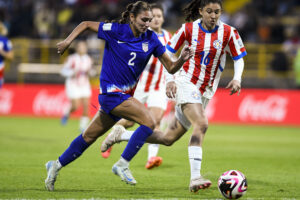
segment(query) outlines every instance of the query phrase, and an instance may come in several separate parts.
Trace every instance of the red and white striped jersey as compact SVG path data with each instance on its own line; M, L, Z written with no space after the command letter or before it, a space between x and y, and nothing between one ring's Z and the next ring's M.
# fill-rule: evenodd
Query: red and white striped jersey
M216 90L220 79L221 74L225 67L226 57L226 53L230 54L233 60L237 60L247 55L246 50L237 30L233 27L226 24L219 20L214 30L210 31L204 29L201 25L201 18L193 22L183 24L181 28L176 32L166 46L170 52L175 53L184 43L190 46L194 52L193 57L186 62L180 70L179 76L184 76L191 82L197 86L202 94L206 92L210 94L204 96L211 99Z
M64 68L67 68L68 70L72 70L72 71L74 75L70 77L68 77L66 81L70 82L72 84L79 86L89 85L89 75L88 73L89 71L92 67L92 59L87 54L80 56L80 55L76 53L74 54L69 56L67 60L64 65Z
M163 68L163 66L157 57L154 57L153 54L148 62L146 67L142 74L141 74L136 90L142 90L145 92L147 92L155 90L165 89L165 76ZM169 32L163 29L161 34L157 34L158 37L162 44L165 46L169 40L172 36Z

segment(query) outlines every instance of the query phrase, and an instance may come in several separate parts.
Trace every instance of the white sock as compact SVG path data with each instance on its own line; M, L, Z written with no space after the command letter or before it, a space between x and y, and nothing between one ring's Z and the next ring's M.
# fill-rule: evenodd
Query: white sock
M116 164L119 166L126 167L130 166L129 165L129 161L125 160L122 156L119 161L118 160Z
M159 148L159 144L148 144L148 160L152 157L153 157L157 156Z
M80 121L79 126L80 130L85 130L87 127L89 123L89 117L85 116L82 116L80 119Z
M59 160L56 160L57 169L60 170L62 167L61 162L60 164Z
M193 179L197 178L201 176L200 172L201 168L202 154L202 147L196 146L189 146L188 149L189 159L190 163L191 175L191 179Z
M129 141L129 140L133 134L134 131L130 131L126 130L125 132L121 134L121 136L120 140L123 141Z

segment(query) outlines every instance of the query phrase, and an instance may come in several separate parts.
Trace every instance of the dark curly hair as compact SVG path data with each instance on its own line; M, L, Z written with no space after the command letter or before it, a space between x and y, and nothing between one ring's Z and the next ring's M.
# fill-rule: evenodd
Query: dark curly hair
M207 5L211 3L218 3L221 7L222 9L222 5L223 1L221 0L192 0L183 10L183 11L186 17L185 20L188 21L194 21L200 18L201 18L201 16L199 12L199 8L203 8Z

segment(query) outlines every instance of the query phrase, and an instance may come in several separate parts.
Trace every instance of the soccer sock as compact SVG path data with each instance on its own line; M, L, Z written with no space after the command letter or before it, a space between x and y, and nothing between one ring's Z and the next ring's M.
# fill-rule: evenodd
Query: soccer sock
M60 164L59 159L58 159L54 162L56 162L57 169L60 170L62 167L61 162Z
M202 154L202 147L196 146L189 146L188 149L189 159L190 163L191 175L191 179L193 179L197 178L201 176L200 172L201 168Z
M119 166L128 167L129 166L129 162L123 158L121 156L120 160L115 164Z
M89 123L89 117L85 116L82 116L80 119L79 127L81 131L82 129L82 131L86 129Z
M130 131L126 130L125 132L121 134L120 140L123 141L129 141L134 132L135 131Z
M89 144L85 142L82 136L82 134L81 134L76 138L74 139L70 145L63 154L59 157L59 161L62 166L65 166L79 157L89 146Z
M153 157L157 156L159 148L159 144L148 144L148 160L152 157Z
M148 137L153 133L153 130L146 126L142 125L136 129L133 134L123 152L121 156L126 160L129 161L133 158L143 145Z

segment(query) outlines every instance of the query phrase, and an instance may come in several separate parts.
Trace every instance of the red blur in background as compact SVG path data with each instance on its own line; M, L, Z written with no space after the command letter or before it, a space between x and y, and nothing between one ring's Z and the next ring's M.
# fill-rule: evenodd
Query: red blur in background
M296 113L300 113L300 91L296 90L250 89L243 89L240 95L229 95L230 91L223 89L218 89L217 93L209 103L206 112L209 122L226 123L266 124L273 125L293 125L300 126L300 116ZM37 84L39 85L29 84L20 85L18 84L5 84L0 91L0 115L5 116L30 116L53 117L61 117L64 107L70 103L66 97L64 90L64 85ZM98 89L94 87L92 94L89 111L91 117L98 111L100 107L98 103ZM78 117L82 111L81 108L72 114L72 117ZM172 108L170 101L166 114L167 117Z

